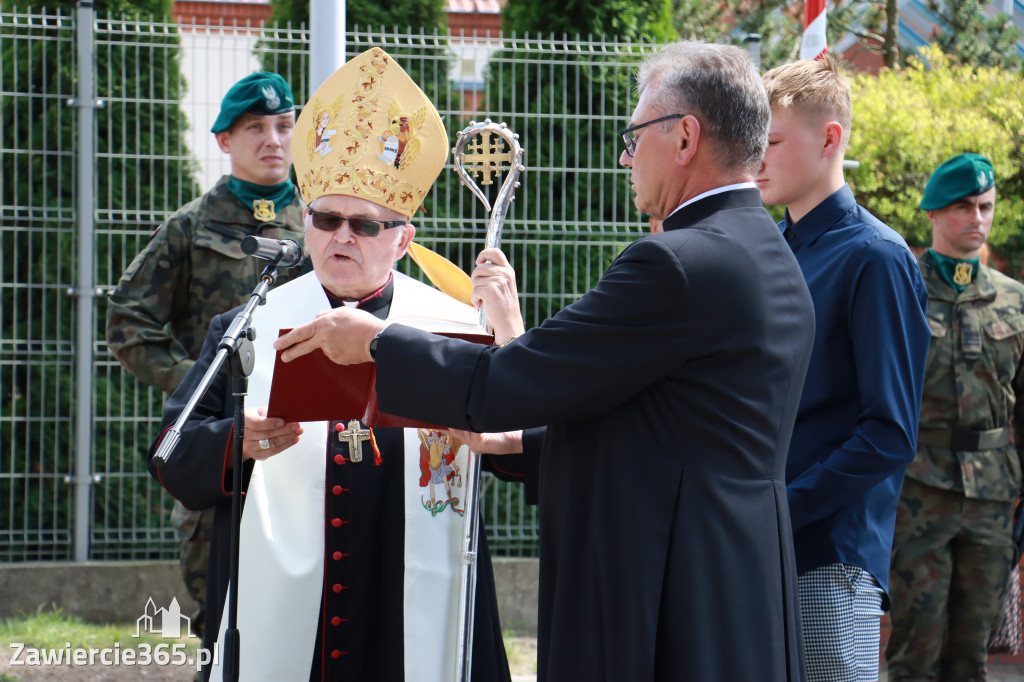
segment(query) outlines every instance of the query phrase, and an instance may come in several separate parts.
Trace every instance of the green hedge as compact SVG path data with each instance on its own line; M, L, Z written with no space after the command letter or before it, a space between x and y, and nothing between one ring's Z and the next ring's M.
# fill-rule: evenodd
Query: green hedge
M861 162L859 168L847 174L859 202L905 237L911 245L925 246L931 243L931 226L924 212L918 208L929 174L944 160L966 150L983 154L993 161L997 182L997 204L990 244L1009 275L1018 276L1024 268L1024 152L1024 74L998 68L961 65L933 45L908 61L908 66L899 70L884 70L877 76L862 74L853 78L853 125L847 157Z

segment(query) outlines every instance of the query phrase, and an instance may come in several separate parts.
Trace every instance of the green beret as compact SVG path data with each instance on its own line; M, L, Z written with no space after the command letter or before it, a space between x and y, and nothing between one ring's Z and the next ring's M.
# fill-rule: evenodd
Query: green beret
M292 91L286 81L278 74L267 72L258 72L245 77L232 86L223 99L219 114L211 130L215 134L229 129L242 114L249 112L259 115L274 115L295 110Z
M943 208L965 197L979 195L991 189L995 184L993 166L986 157L973 153L962 153L944 162L935 169L927 183L920 206L921 210L935 210Z

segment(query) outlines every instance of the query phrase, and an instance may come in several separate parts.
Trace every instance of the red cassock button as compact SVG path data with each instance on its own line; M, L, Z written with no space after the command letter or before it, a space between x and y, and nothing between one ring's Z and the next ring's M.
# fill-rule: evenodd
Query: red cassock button
M338 560L342 559L343 555L341 551L335 551L332 556L333 559L337 561Z
M343 586L340 584L334 584L332 587L333 592L338 593L342 592Z
M340 617L334 616L336 617L332 617L331 622L332 626L337 626L341 624L342 620Z
M331 655L332 658L337 659L341 657L342 653L340 650L332 650Z
M343 489L340 485L335 485L332 489L333 494L337 496L341 494Z
M345 461L343 456L341 455L335 455L334 460L335 464L340 465L342 465Z
M331 522L331 525L336 528L339 528L342 524L342 520L338 518L333 518Z

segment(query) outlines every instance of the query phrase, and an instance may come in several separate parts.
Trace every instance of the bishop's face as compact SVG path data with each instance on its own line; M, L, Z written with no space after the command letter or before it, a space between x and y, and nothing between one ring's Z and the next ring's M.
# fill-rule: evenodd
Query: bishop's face
M359 300L372 293L387 283L395 261L402 257L414 235L415 229L412 225L383 229L374 237L356 234L347 220L342 222L338 229L329 232L313 227L308 210L304 214L306 247L319 280L330 293L344 300ZM363 199L337 195L328 195L312 200L309 209L351 218L364 218L385 221L405 219L401 214Z

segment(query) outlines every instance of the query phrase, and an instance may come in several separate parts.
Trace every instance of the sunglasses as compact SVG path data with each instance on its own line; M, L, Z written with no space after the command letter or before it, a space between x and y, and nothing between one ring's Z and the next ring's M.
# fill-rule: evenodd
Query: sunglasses
M382 230L402 226L406 224L405 220L381 221L367 218L347 217L327 212L322 212L307 208L312 226L320 231L333 232L340 228L344 221L348 221L350 229L354 235L365 237L376 237Z

